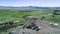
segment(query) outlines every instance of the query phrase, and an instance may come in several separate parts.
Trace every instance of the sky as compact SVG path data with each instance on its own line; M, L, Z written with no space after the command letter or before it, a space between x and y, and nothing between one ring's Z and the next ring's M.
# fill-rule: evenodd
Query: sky
M0 6L34 6L47 7L60 7L60 0L0 0Z

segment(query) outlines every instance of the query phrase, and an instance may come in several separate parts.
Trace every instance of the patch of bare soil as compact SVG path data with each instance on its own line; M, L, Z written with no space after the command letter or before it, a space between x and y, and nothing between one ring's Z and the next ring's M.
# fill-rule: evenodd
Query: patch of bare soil
M60 29L59 28L51 27L53 26L49 25L49 22L45 21L37 21L37 23L36 24L41 26L41 30L37 31L30 29L24 29L23 31L22 27L20 30L19 28L17 32L17 29L15 33L16 34L16 32L19 34L60 34Z
M41 26L43 28L37 33L40 34L60 34L60 29L59 29L55 27L51 27L53 26L49 25L49 22L45 21L37 21L37 23L36 24Z

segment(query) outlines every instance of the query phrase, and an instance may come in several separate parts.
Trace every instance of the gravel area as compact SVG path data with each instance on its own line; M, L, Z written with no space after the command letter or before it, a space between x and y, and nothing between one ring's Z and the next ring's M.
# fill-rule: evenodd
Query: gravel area
M18 34L16 33L21 34L60 34L60 29L56 27L51 27L53 26L49 25L49 22L45 21L37 21L37 23L36 24L41 26L41 30L40 31L36 31L31 29L25 29L23 30L22 28L17 30L18 29L14 30L16 32L13 34ZM60 25L60 24L59 23L59 25Z

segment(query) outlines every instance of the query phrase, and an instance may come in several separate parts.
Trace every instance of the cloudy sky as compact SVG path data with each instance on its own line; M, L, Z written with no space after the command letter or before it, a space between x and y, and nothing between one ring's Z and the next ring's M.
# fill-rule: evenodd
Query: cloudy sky
M48 7L60 7L60 0L0 0L0 6L35 6Z

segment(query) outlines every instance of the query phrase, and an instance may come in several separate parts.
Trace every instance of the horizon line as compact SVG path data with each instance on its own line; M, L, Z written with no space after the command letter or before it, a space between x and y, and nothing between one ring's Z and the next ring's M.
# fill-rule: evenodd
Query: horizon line
M35 6L38 7L60 7L60 6ZM26 6L9 6L12 7L28 7ZM2 6L4 5L0 5L1 6ZM30 5L29 4L29 6L30 6ZM31 6L32 6L32 5L31 4ZM7 6L6 5L6 7L7 7Z

